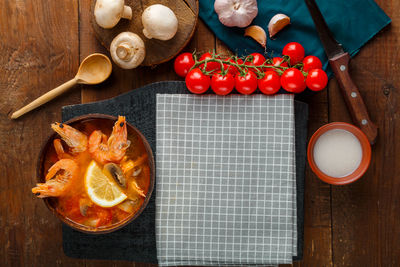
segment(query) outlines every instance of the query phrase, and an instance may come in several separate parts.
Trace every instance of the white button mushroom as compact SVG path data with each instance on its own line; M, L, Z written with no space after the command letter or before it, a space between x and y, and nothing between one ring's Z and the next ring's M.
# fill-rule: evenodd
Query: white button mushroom
M178 29L178 21L173 11L169 8L163 5L159 4L155 4L150 6L146 8L142 14L143 33L147 38L151 39L153 38L161 40L168 40L172 39L175 35Z
M130 32L122 32L114 38L110 46L110 53L113 60L118 66L124 69L131 69L135 68L140 65L143 61L145 57L145 46L143 41L137 34Z
M130 19L132 18L132 9L128 6L124 5L124 0L97 0L95 5L94 12L95 19L97 23L100 27L108 29L114 27L118 23L121 18Z

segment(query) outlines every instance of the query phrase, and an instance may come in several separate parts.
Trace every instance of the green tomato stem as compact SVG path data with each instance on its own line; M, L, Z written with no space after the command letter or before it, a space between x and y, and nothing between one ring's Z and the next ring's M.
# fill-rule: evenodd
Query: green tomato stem
M213 51L211 54L212 58L199 61L194 53L193 56L195 63L190 70L198 67L203 64L204 64L202 68L200 68L203 73L211 76L216 70L207 71L207 64L210 62L216 62L220 64L220 71L222 75L226 75L228 72L230 66L236 67L240 75L246 75L250 69L260 78L265 76L264 69L271 69L277 72L280 77L288 67L281 66L282 63L289 61L289 57L283 55L283 60L277 65L272 65L273 61L269 58L262 64L257 66L251 65L246 65L247 62L251 62L253 59L252 55L247 56L241 64L237 63L239 58L235 55L233 55L224 60L220 59L220 56ZM299 68L305 77L308 74L302 70L302 63L299 63L291 68Z

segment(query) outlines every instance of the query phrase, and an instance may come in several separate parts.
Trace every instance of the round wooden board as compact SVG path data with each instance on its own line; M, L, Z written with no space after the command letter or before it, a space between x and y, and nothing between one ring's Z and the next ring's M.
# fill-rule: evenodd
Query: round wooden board
M199 7L198 6L198 0L125 0L125 5L132 7L132 20L121 19L117 25L111 29L102 29L96 22L94 16L94 7L97 0L92 0L91 5L91 20L94 31L101 44L109 50L110 45L114 37L120 33L125 31L129 31L137 34L144 40L146 51L146 56L142 64L144 66L153 66L167 61L171 59L179 53L184 48L191 38L197 25ZM141 20L141 16L144 9L153 4L162 4L170 8L175 14L178 20L178 31L174 37L170 40L164 41L153 39L147 39L142 32L143 28Z

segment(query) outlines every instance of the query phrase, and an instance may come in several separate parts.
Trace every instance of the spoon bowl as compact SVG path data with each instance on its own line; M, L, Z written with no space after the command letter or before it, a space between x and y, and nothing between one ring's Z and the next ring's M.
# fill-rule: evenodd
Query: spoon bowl
M40 106L65 92L73 86L77 84L97 84L102 82L107 79L110 75L112 70L112 66L111 62L107 56L99 53L95 53L88 56L84 59L80 65L77 73L75 77L54 89L46 93L22 108L18 110L11 115L11 119L16 119L21 116L30 111Z
M78 83L85 84L97 84L102 82L107 79L110 75L112 70L112 65L108 57L102 54L94 53L85 58L82 62L78 70L76 77Z

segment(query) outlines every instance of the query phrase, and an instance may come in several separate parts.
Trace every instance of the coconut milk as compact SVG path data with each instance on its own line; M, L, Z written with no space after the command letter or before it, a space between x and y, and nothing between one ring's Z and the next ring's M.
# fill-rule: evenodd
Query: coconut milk
M344 177L352 173L357 169L361 162L362 156L362 148L359 140L355 135L348 131L340 129L334 129L326 132L319 137L315 143L313 152L314 160L318 168L324 173L329 176L337 178Z

